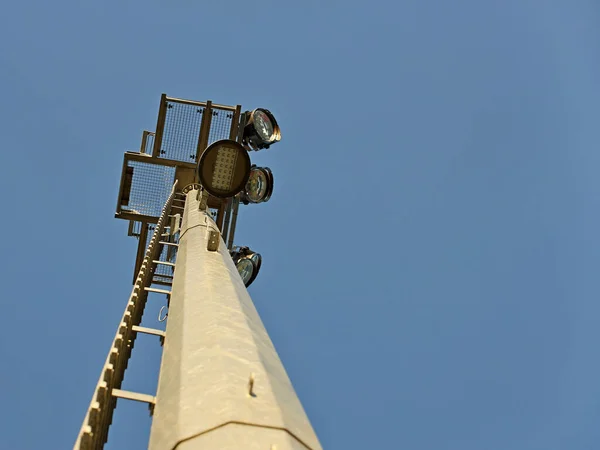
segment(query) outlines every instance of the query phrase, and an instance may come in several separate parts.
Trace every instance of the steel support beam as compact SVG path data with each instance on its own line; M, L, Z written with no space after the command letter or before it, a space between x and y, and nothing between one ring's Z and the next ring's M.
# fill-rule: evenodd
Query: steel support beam
M282 364L222 239L217 251L207 251L209 231L218 230L208 211L200 211L196 190L191 190L187 195L172 289L166 335L149 446L151 450L177 449L182 450L231 450L235 449L320 450L320 445Z

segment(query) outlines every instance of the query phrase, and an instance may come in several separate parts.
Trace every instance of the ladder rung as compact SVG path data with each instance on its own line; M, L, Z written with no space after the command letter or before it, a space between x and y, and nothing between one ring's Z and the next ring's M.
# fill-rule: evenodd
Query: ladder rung
M135 401L144 402L153 405L155 404L155 397L147 394L143 394L119 389L112 389L112 396L116 397Z
M175 264L170 262L164 261L154 260L153 263L158 264L166 265L168 266L175 267Z
M145 287L144 289L149 292L157 293L161 294L170 295L172 291L160 289L148 287Z
M177 243L173 243L165 241L159 241L159 244L171 246L178 247L178 244Z
M155 273L154 272L153 277L162 277L171 278L175 277L172 275L159 273Z
M182 210L186 208L179 206L175 205L171 205L171 208L175 208L182 209Z
M161 337L165 337L165 332L161 330L143 327L135 325L133 327L132 325L132 330L136 332L139 332L147 334L155 335Z

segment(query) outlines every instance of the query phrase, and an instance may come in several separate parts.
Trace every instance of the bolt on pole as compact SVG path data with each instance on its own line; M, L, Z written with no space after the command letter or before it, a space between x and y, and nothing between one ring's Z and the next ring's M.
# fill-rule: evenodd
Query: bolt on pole
M169 309L169 314L149 446L150 450L183 449L219 450L236 449L292 450L301 449L320 450L321 446L228 251L209 212L201 207L202 196L195 188L187 193L181 229ZM215 246L215 232L218 240Z

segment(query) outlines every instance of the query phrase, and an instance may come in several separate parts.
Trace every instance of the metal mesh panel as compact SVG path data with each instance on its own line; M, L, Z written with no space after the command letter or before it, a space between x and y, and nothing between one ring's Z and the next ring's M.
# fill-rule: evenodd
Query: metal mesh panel
M232 124L233 112L225 110L213 109L212 114L212 119L209 134L208 145L216 141L223 139L229 139Z
M161 146L158 157L188 162L195 162L202 118L206 108L200 106L168 101L166 109L165 123L163 129ZM234 112L213 107L208 141L209 145L217 140L229 138Z
M148 163L133 161L128 161L128 166L133 168L133 175L128 205L121 208L121 210L127 212L155 217L159 217L162 210L163 206L169 195L174 182L175 172L175 168L171 167Z
M199 135L202 117L204 111L203 107L192 105L173 102L167 102L166 114L159 157L188 162L195 162Z

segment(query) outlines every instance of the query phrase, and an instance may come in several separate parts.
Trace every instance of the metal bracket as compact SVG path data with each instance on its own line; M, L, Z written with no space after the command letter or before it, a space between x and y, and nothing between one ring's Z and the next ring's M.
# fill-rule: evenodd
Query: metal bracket
M193 184L189 184L182 189L182 194L185 195L191 190L196 189L196 190L200 190L201 189L201 185L197 183L191 183Z
M208 202L209 194L204 190L200 190L199 192L198 190L197 200L199 200L199 210L202 211L206 211L208 206Z
M220 232L216 230L208 228L207 250L210 251L218 251L219 247L220 239Z
M172 216L171 215L170 233L173 237L176 233L180 231L181 215L179 213Z

